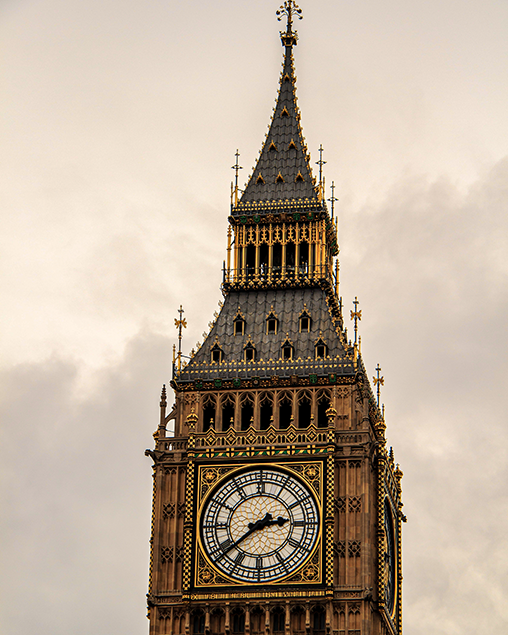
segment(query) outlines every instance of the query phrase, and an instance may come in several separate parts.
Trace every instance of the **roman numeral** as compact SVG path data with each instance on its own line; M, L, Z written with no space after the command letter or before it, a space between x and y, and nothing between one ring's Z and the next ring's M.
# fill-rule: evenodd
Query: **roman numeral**
M225 542L220 543L219 548L223 551L227 550L233 543L232 542L229 538L224 541Z
M293 546L292 547L296 548L300 546L300 543L299 543L292 538L289 538L288 541L289 545Z

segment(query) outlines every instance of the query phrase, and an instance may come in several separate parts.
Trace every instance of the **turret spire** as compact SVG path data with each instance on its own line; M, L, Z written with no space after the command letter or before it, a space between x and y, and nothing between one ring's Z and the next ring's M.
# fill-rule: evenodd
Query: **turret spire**
M285 48L284 57L277 100L267 134L256 165L239 202L233 201L232 216L254 213L272 212L289 208L312 210L321 210L324 205L310 167L310 160L300 124L300 112L297 105L296 90L296 81L292 51L297 42L297 33L293 29L294 18L302 19L302 11L293 0L286 0L276 13L279 21L285 16L287 20L286 30L280 33L282 43Z

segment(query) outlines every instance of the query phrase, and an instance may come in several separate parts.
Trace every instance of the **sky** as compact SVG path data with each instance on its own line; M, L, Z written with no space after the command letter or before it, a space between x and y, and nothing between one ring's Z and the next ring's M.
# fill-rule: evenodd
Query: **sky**
M2 523L1 631L14 635L146 634L145 597L147 588L152 470L143 450L153 445L161 386L169 382L178 306L185 309L184 352L201 341L219 301L234 153L239 148L243 182L250 174L265 134L276 94L282 54L275 14L279 2L254 1L4 0L0 6L0 38L3 63L0 76L1 325L0 368ZM404 626L406 635L483 635L508 632L508 466L507 380L508 258L508 3L504 0L385 0L304 0L295 59L301 121L314 164L323 143L327 186L335 181L339 222L341 294L348 312L356 295L360 302L363 359L372 377L378 362L385 380L381 398L386 408L387 438L404 473Z

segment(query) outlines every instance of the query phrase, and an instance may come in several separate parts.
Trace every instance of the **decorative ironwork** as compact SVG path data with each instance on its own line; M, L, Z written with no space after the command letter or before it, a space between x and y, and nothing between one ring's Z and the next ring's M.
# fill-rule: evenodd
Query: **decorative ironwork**
M384 377L380 376L381 368L378 362L376 369L377 376L373 378L373 382L377 389L377 405L379 408L380 398L380 387L384 385Z

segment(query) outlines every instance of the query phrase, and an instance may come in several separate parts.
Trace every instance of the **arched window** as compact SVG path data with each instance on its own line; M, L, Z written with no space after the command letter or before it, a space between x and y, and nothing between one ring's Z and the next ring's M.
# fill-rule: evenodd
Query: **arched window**
M250 629L251 635L265 635L265 623L264 625L265 614L264 610L257 604L250 612Z
M322 337L322 334L320 330L319 338L315 342L315 359L325 359L328 354L328 348L326 343Z
M277 315L274 310L272 305L270 311L266 317L266 334L276 334L278 331L278 319Z
M272 617L272 633L285 633L285 610L281 607L275 607L272 612L271 619Z
M275 278L281 277L280 276L282 269L282 245L279 243L275 243L272 248L272 259L273 257L272 268Z
M324 607L320 606L316 606L312 612L312 621L313 635L324 635L326 626L326 613Z
M235 336L240 335L244 335L245 331L245 317L241 311L239 306L237 313L233 320L233 332Z
M268 393L264 393L261 397L260 402L260 430L266 430L273 422L273 401L272 397Z
M305 609L301 606L297 606L291 608L291 632L295 633L300 632L305 633L306 629L305 620Z
M239 634L243 634L245 630L245 615L243 611L239 607L231 613L231 632L236 635Z
M193 613L192 619L193 629L193 634L205 634L205 615L202 610L198 610Z
M281 346L281 356L283 360L293 360L294 348L292 340L289 339L289 335L287 332L286 337Z
M218 363L222 362L224 358L223 351L217 340L216 343L212 346L211 351L211 362L214 363Z
M279 429L287 429L293 420L292 411L292 400L288 394L284 394L280 399L279 404Z
M246 249L246 273L248 277L254 275L255 271L256 248L254 244L249 244Z
M222 635L225 630L225 615L223 609L217 607L212 610L210 614L210 631L212 635Z
M324 428L328 426L328 421L326 413L331 406L331 402L329 393L324 391L318 395L318 409L317 424L319 428Z
M295 269L295 243L286 243L286 275L293 276Z
M247 362L254 362L256 359L256 349L254 343L250 340L250 336L249 339L247 343L244 348L244 360Z
M268 244L264 243L259 246L259 259L260 275L262 279L265 279L268 273L269 253L269 249Z
M311 316L307 310L307 306L308 305L304 304L304 309L300 312L299 317L299 330L301 333L310 332L311 328Z
M211 397L208 397L203 406L203 431L205 432L211 428L215 428L216 409L216 405L215 398Z
M309 247L308 242L304 241L299 244L299 272L301 275L305 275L308 273L309 265Z
M309 426L311 418L311 398L307 393L303 393L300 397L298 405L298 428L306 428Z
M246 395L243 399L241 409L241 430L247 430L251 424L253 426L254 408L254 404L253 399L250 395Z
M230 397L226 397L222 403L222 430L225 431L230 427L234 427L234 423L235 407L233 399Z

